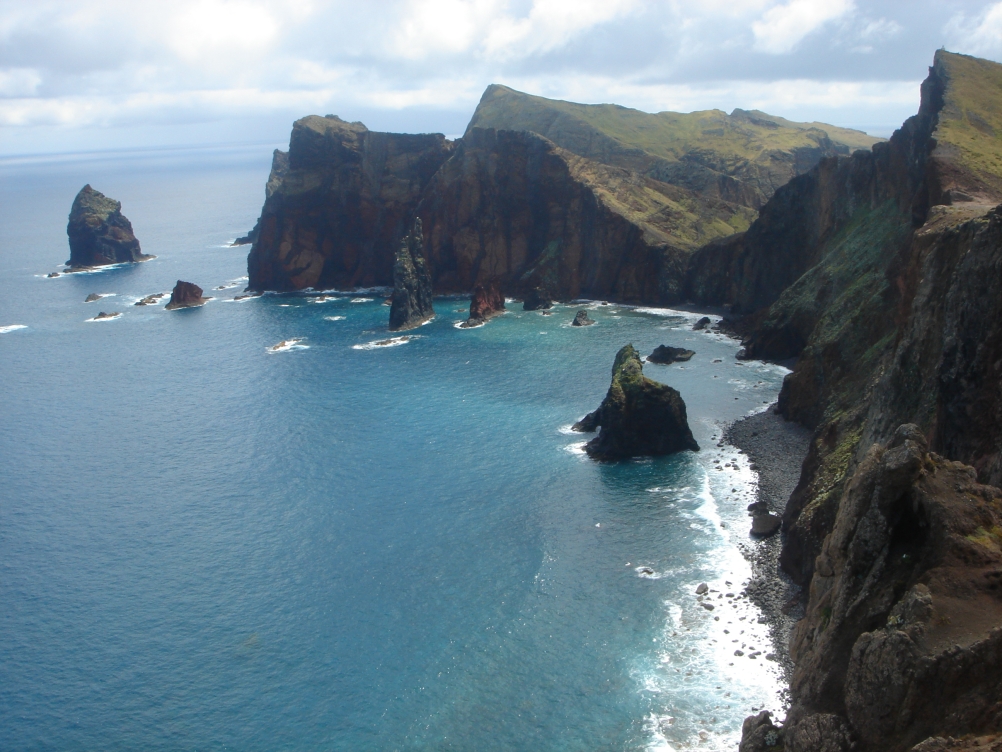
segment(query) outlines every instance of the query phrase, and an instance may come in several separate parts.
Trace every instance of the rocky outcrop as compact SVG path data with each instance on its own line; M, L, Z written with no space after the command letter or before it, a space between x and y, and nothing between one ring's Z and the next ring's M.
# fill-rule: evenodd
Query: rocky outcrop
M412 329L431 319L435 314L432 302L432 288L431 279L423 253L423 233L420 219L415 219L411 231L403 240L397 254L394 269L394 287L391 299L391 307L389 319L389 327L391 331Z
M553 307L553 301L549 295L540 287L535 287L526 292L523 304L523 310L529 311L538 310L547 310Z
M679 348L663 345L659 345L647 358L647 362L656 364L667 365L678 362L687 362L695 355L694 351L683 348Z
M121 203L107 197L87 184L81 189L75 198L70 212L67 231L71 253L67 265L72 268L87 268L120 263L144 261L154 257L142 253L139 242L134 235L131 223L121 212Z
M571 321L572 326L589 326L595 324L596 322L588 316L587 310L579 310L575 315L574 319Z
M440 134L409 135L372 132L360 123L348 123L336 117L309 116L294 123L288 153L276 152L266 191L266 198L248 260L249 287L256 291L391 285L397 249L408 231L425 187L455 147Z
M481 326L489 320L505 311L505 300L500 288L499 281L495 278L484 284L475 286L471 300L469 319L460 326L464 328L471 328Z
M599 408L574 425L574 430L588 432L601 428L599 435L587 443L585 448L589 455L597 459L612 460L644 455L665 455L687 450L699 451L687 422L685 403L675 389L644 377L640 356L632 345L626 345L617 353L612 370L612 381L607 394Z
M197 307L202 305L211 298L203 297L203 289L192 283L178 280L171 294L170 300L166 306L166 310L172 310L190 307Z

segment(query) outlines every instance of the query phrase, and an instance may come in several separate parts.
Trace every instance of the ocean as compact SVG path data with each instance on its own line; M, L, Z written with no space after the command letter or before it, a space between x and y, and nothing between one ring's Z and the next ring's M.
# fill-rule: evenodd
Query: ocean
M718 443L723 425L774 403L785 372L780 366L735 360L738 343L717 332L690 330L698 314L588 302L556 307L550 317L509 304L509 312L478 329L460 330L469 298L436 298L436 319L387 347L385 291L339 291L233 300L245 287L247 247L227 246L253 226L262 203L271 154L265 146L0 159L0 706L0 748L7 750L628 750L735 749L743 717L760 708L780 709L781 678L761 615L740 593L751 571L744 555L756 477L743 455ZM701 452L615 463L593 462L568 426L601 403L615 353L628 342L646 354L662 343L696 350L689 363L645 366L645 373L680 390ZM69 256L65 228L71 201L85 183L119 200L151 262L47 279ZM202 308L172 311L132 303L152 293L169 292L178 278L196 283L214 298ZM576 329L569 321L584 307L597 325ZM713 611L698 604L695 589L708 582ZM94 322L99 311L123 315Z

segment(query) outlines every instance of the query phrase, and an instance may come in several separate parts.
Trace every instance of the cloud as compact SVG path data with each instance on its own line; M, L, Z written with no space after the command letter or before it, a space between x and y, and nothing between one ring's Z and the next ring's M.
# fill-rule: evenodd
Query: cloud
M11 134L51 128L92 132L96 144L105 130L190 124L227 122L234 135L246 132L249 121L283 123L312 111L368 119L402 130L435 128L435 112L443 113L440 129L456 133L490 82L503 83L541 95L590 102L614 102L647 110L756 107L791 117L814 119L808 109L838 122L898 124L915 110L918 86L935 49L946 41L954 50L1001 56L1002 4L996 0L957 0L962 14L938 0L869 0L864 4L846 0L469 0L203 0L143 3L126 0L0 0L0 139L9 144Z
M1002 2L996 2L973 16L962 13L951 18L945 29L950 47L974 54L998 59L1002 57Z
M788 3L770 8L752 27L755 38L755 49L774 54L782 54L790 52L807 36L829 22L851 13L856 9L853 0L792 0Z

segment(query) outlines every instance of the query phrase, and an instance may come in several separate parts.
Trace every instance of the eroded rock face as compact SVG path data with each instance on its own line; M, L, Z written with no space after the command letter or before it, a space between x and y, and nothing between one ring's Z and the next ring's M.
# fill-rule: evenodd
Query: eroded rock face
M791 686L795 700L786 724L785 741L790 752L816 750L807 742L800 743L792 730L806 727L817 714L835 715L846 730L845 750L850 736L860 752L907 750L931 736L996 732L1002 723L1002 625L1002 538L992 531L1002 530L1002 490L977 483L975 470L927 451L925 438L916 425L899 426L889 444L872 446L848 484L833 527L818 558L805 617L795 628L790 649L796 665Z
M595 459L617 459L646 455L664 455L687 450L698 451L699 447L693 437L687 421L685 404L678 392L669 386L650 380L643 375L640 356L632 345L626 345L617 353L612 372L612 382L605 398L599 408L574 425L574 430L589 432L601 428L600 434L586 444L586 451Z
M248 259L249 287L254 290L295 290L309 287L346 289L358 286L390 286L393 282L393 272L400 239L408 233L424 188L454 148L441 134L393 134L373 132L360 123L348 123L335 117L307 116L294 124L288 153L276 151L266 191L266 198Z
M526 293L523 304L523 310L529 311L536 310L547 310L553 307L553 302L549 295L540 287L534 287Z
M70 212L67 231L71 253L67 265L73 268L83 268L130 262L144 261L153 257L141 252L140 244L134 235L131 223L121 212L121 203L107 197L95 190L88 184L83 187L75 198Z
M404 238L398 251L394 268L394 288L391 300L391 308L388 327L393 331L413 329L436 315L432 304L432 287L431 278L423 253L423 234L421 220L415 219L410 233Z
M496 277L485 284L476 286L471 299L469 319L461 325L465 328L479 327L489 320L505 311L505 300Z
M166 310L172 310L189 307L195 307L203 305L209 298L203 297L203 289L192 283L178 280L171 294L170 300L166 306Z

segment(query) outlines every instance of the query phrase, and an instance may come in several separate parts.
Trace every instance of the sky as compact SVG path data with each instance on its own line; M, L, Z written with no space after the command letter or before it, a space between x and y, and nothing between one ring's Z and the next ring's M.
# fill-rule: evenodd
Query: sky
M1002 61L1002 0L385 0L0 0L0 155L217 144L287 143L292 121L307 114L335 114L381 131L462 133L486 85L498 82L537 95L590 103L610 102L649 111L755 108L796 120L830 122L885 136L917 110L920 85L937 47Z

